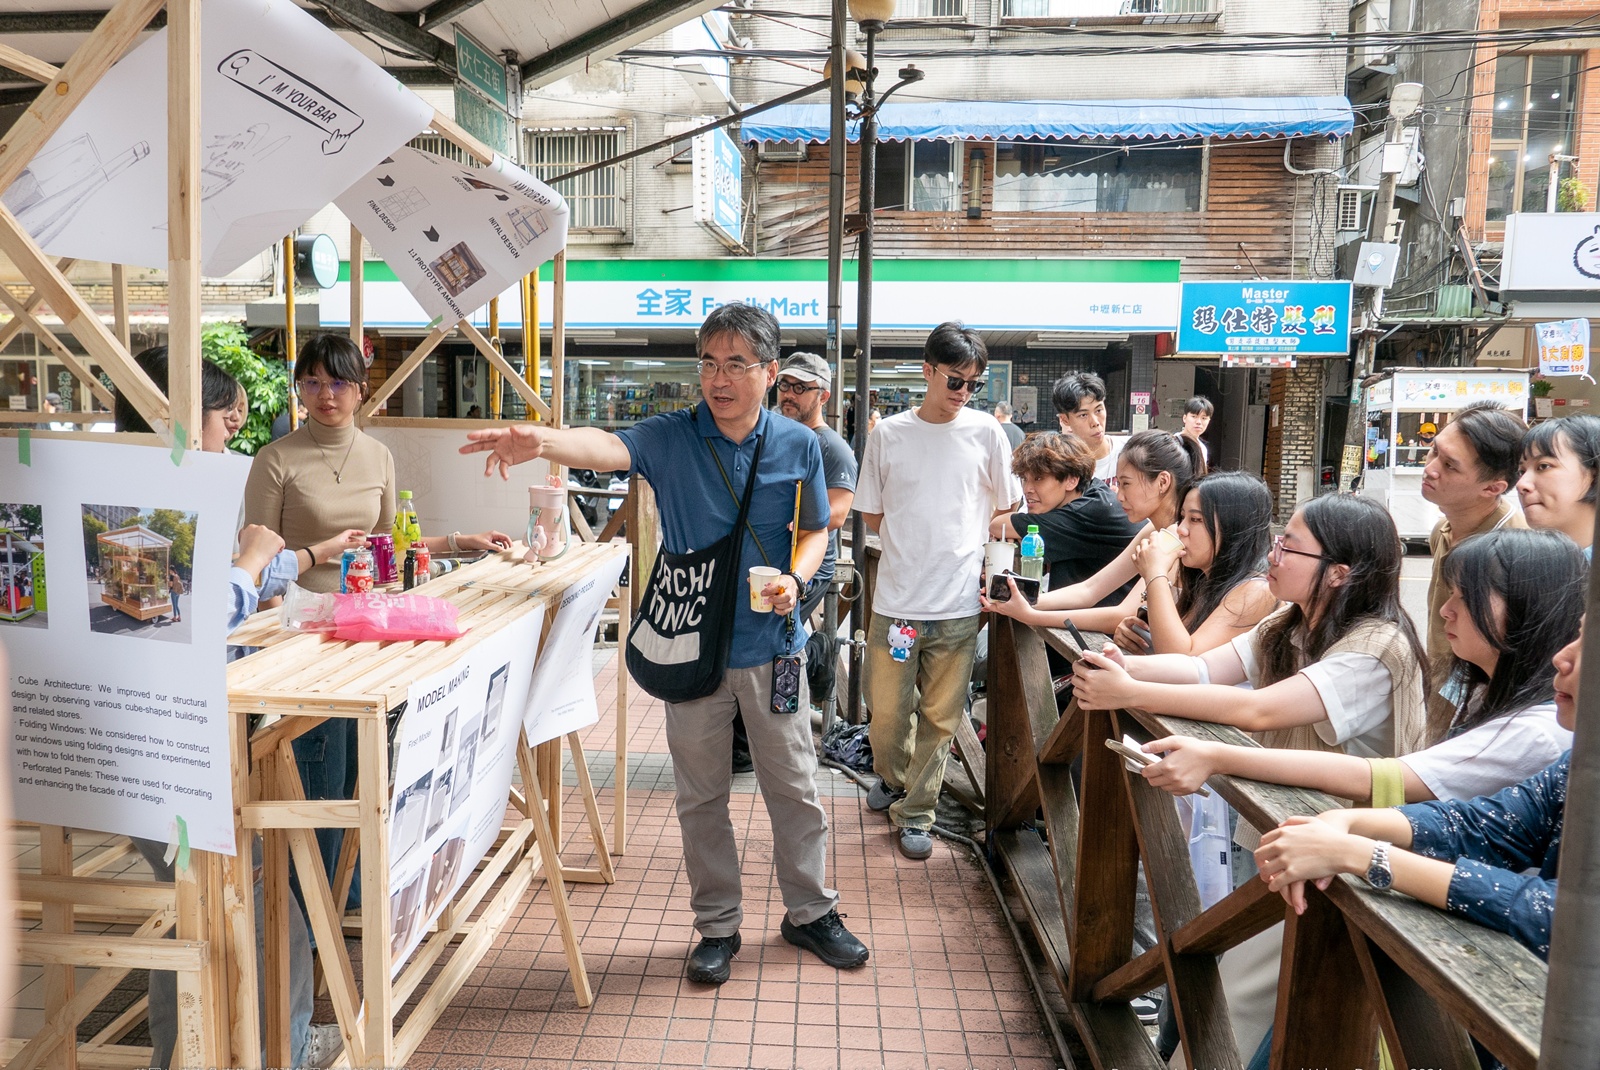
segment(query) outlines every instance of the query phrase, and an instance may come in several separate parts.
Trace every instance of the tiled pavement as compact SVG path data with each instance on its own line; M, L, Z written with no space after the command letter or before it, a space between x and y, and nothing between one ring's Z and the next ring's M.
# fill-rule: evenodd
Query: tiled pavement
M691 984L682 975L694 939L660 705L635 691L630 706L630 829L626 854L618 858L615 885L572 885L568 893L596 998L590 1009L577 1008L545 885L537 881L497 941L409 1064L412 1068L545 1068L746 1067L848 1070L1049 1068L1058 1063L987 879L966 850L937 840L931 860L911 863L898 855L883 817L866 810L854 783L825 769L819 778L831 825L829 874L850 927L872 950L871 962L859 970L839 972L782 941L777 929L784 910L773 877L771 828L751 774L738 777L730 806L744 846L745 941L729 982L719 987ZM613 720L606 715L584 738L597 781L610 784ZM615 660L608 657L595 682L603 712L615 708ZM584 866L585 854L573 839L568 864ZM599 787L602 810L609 826L609 788Z

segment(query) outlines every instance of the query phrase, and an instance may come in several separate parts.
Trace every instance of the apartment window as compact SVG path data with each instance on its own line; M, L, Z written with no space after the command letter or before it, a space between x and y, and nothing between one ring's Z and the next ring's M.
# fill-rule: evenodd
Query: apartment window
M455 143L437 134L424 134L412 139L407 146L435 155L443 157L464 166L477 167L477 162Z
M531 129L527 134L526 170L546 183L569 171L612 158L624 151L625 130L621 128ZM570 226L575 229L625 229L625 173L619 164L595 170L570 181L553 183L553 187L565 197L571 211Z
M877 169L875 207L880 210L903 210L925 212L951 212L960 207L960 145L956 141L927 141L886 142L877 146Z
M994 212L1179 212L1200 210L1204 151L1199 140L1144 143L1030 141L997 145L993 187Z
M1214 21L1220 11L1220 0L1001 0L1001 19L1082 19L1133 20L1143 24L1186 23Z
M1503 221L1511 212L1543 212L1546 208L1551 169L1549 155L1573 154L1573 128L1577 90L1578 56L1571 54L1504 54L1497 59L1488 182L1487 222Z
M901 0L895 17L899 19L959 19L965 15L965 0Z

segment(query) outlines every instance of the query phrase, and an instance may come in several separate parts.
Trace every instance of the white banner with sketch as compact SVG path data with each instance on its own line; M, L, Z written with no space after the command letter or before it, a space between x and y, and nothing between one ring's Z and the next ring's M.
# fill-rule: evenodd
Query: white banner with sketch
M427 127L434 110L374 63L289 0L208 0L201 6L201 193L203 272L223 276L275 244L346 189L378 161ZM167 204L167 32L163 28L113 66L6 192L2 201L47 253L87 260L162 268L168 265Z
M549 634L535 670L527 702L524 724L530 743L537 745L595 723L598 719L598 707L594 689L593 647L597 628L605 602L609 599L627 561L626 553L620 553L596 566L586 576L573 582L564 594L550 626Z
M453 323L465 318L562 250L566 241L569 210L561 195L499 156L489 168L472 167L412 148L399 148L335 201L339 209L353 222L431 319Z
M412 684L393 745L390 841L391 972L394 976L430 930L434 920L498 837L506 811L524 705L544 617L542 607L478 643L451 666Z
M146 838L234 854L225 642L231 600L228 570L248 458L188 451L175 466L170 449L76 441L19 439L0 442L0 638L9 653L14 724L8 747L19 819Z

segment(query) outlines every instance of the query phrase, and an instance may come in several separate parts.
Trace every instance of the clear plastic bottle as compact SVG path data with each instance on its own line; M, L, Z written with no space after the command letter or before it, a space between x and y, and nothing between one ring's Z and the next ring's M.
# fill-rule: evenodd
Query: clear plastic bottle
M413 491L403 490L398 493L398 502L392 532L396 559L403 561L406 549L422 538Z
M1021 542L1019 572L1021 576L1034 579L1042 579L1044 574L1044 544L1037 525L1029 525L1026 534Z

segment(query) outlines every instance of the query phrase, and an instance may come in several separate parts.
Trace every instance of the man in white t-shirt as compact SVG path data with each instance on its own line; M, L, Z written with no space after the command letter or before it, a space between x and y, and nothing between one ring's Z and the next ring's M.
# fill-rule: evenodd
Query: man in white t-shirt
M1075 435L1089 447L1096 459L1095 475L1114 491L1117 487L1117 460L1129 436L1106 434L1106 388L1102 379L1093 373L1081 372L1065 376L1055 382L1052 389L1052 398L1061 431Z
M930 830L952 738L965 707L981 616L978 595L984 545L992 518L1013 508L1021 497L1021 486L1010 471L1011 449L998 422L966 404L982 387L989 354L979 334L951 321L937 327L925 342L923 372L927 387L922 405L883 420L868 439L854 504L883 544L866 644L864 691L871 714L870 736L878 782L867 799L872 810L886 810L899 831L898 848L907 858L926 859L932 853Z

